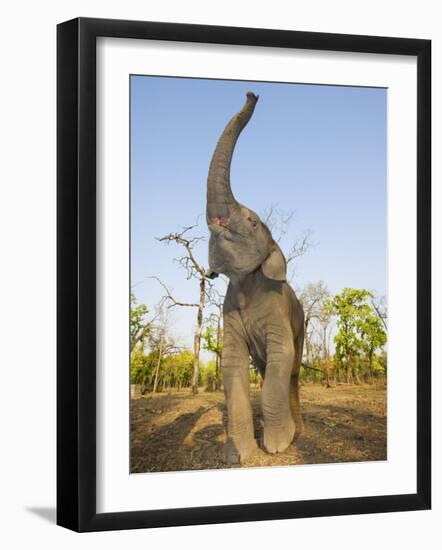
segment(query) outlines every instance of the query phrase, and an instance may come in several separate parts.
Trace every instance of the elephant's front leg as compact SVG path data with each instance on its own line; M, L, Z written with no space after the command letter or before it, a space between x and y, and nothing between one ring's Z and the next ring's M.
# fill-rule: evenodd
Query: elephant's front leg
M294 351L293 338L290 331L282 331L278 328L269 333L267 340L267 362L264 382L262 392L262 404L264 420L264 446L269 453L284 452L294 439L295 427L290 406L290 381L294 363Z
M235 329L236 323L225 319L224 324L224 330L222 364L223 382L227 406L228 436L226 447L226 456L229 464L242 462L248 459L257 449L257 444L254 438L253 419L250 398L248 372L249 368L249 351L245 339L239 330Z

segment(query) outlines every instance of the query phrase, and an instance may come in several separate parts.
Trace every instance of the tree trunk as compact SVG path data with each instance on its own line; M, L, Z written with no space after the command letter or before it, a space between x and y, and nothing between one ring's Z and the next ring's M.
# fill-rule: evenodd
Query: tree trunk
M360 385L360 379L357 370L356 366L353 362L352 364L352 376L354 383Z
M326 384L326 388L330 388L331 387L330 383L329 372L329 356L327 347L326 330L326 326L324 326L323 329L323 344L324 358L325 374Z
M326 388L330 388L331 386L330 382L329 369L329 361L327 357L325 360L325 374Z
M217 344L216 363L215 386L215 390L217 391L221 390L221 382L220 378L221 366L221 353L222 355L221 346L221 314L220 314L217 321Z
M202 327L203 313L205 298L205 278L202 277L200 280L200 292L198 309L197 316L197 324L196 331L194 339L194 368L192 384L192 393L194 394L198 393L198 383L199 377L200 357L201 337Z
M155 371L154 382L153 386L152 393L155 393L157 391L159 370L162 358L163 350L163 335L160 336L159 348L158 359Z
M373 367L372 354L370 351L369 356L369 371L371 380L371 384L374 385L374 380Z
M310 346L308 332L308 327L309 321L308 317L306 317L304 326L304 330L305 346L306 365L309 366L309 348Z
M130 354L134 350L135 346L147 336L151 328L152 323L150 320L146 325L139 330L137 334L133 335L130 339Z
M349 355L347 355L346 370L346 383L348 383L349 384L353 382L352 373L352 366Z
M146 391L146 378L143 374L141 381L140 382L140 391L141 395L145 395Z
M220 354L216 354L215 373L215 390L217 391L221 390L220 371L220 365L221 359Z

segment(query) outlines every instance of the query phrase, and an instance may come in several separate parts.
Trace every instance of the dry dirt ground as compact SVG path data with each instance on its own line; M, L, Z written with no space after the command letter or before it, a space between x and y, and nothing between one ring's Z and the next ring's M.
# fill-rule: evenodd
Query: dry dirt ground
M224 457L224 445L226 438L226 414L223 392L208 393L201 390L198 395L194 396L188 390L177 393L161 394L131 400L131 473L226 468ZM243 467L386 460L386 388L366 385L341 385L327 389L319 385L305 385L300 388L306 432L284 453L271 455L260 449ZM263 422L260 406L260 390L252 389L251 396L255 422L255 435L259 442L262 431Z

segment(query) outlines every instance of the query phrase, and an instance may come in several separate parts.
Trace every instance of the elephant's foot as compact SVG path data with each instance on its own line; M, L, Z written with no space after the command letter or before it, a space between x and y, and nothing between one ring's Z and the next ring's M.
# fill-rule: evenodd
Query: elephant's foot
M241 464L248 460L257 451L258 447L255 439L249 439L245 441L237 441L234 443L229 437L225 446L226 462L229 464Z
M291 420L287 425L283 427L265 426L264 431L264 446L267 452L271 453L271 454L284 452L293 441L295 433L295 424Z

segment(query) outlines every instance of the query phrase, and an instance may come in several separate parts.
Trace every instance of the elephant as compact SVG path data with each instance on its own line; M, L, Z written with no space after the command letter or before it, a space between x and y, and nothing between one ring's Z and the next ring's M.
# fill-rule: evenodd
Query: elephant
M239 203L234 197L230 183L230 166L237 139L252 116L259 96L248 91L245 104L226 126L217 144L211 160L207 181L206 220L210 234L208 276L213 278L223 273L229 280L223 307L223 344L221 365L227 412L227 428L226 459L229 464L245 463L258 448L254 433L248 374L251 358L263 378L261 401L264 424L262 444L268 453L283 453L303 431L299 392L299 376L304 342L304 311L294 291L287 282L287 265L282 250L273 238L269 229L254 211Z

